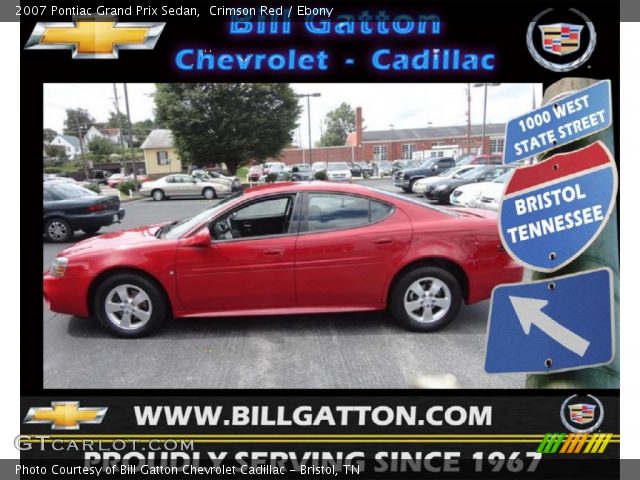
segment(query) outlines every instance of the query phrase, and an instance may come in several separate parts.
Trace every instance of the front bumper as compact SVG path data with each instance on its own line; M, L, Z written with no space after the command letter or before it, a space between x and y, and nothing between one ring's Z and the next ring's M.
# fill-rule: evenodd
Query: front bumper
M449 203L449 198L452 191L448 190L425 190L424 195L427 199L436 201Z
M89 317L89 310L87 300L87 295L90 284L90 277L57 277L52 275L46 271L43 276L43 296L50 310L54 312L81 317Z
M408 188L410 185L410 179L405 179L404 177L400 177L398 178L394 176L393 178L393 182L394 186L404 188Z

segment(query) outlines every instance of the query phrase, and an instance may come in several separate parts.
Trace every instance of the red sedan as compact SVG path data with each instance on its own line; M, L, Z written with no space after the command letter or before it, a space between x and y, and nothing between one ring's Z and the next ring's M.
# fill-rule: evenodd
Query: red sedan
M506 254L499 239L495 213L468 209L444 210L405 197L357 185L311 182L267 185L241 192L192 217L168 224L141 227L88 239L61 252L44 275L44 296L52 311L83 317L93 316L119 336L138 337L154 331L169 317L214 317L389 310L394 318L410 329L429 332L444 327L456 317L462 302L472 303L487 299L497 284L521 281L523 270Z

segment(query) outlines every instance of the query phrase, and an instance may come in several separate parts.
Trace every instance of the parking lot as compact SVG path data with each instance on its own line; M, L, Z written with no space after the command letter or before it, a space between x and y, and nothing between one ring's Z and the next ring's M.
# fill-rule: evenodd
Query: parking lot
M441 332L426 334L409 332L396 325L387 313L375 313L174 320L153 337L131 340L114 338L94 321L52 313L43 303L44 355L44 388L212 388L405 388L414 386L419 376L452 373L464 388L519 388L524 386L524 375L487 375L483 369L486 325L489 301L463 308L454 323ZM160 202L145 199L123 204L127 214L122 223L101 229L101 233L177 219L196 213L210 204L204 200L171 200ZM67 244L43 243L44 269ZM399 192L388 179L366 181L371 185ZM77 232L75 242L86 237Z

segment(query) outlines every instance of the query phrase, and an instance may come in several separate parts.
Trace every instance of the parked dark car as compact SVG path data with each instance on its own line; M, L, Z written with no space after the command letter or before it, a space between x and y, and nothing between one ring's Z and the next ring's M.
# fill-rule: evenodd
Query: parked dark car
M355 162L351 164L351 172L353 177L357 177L368 178L372 176L374 172L373 167L366 162Z
M500 154L485 154L483 155L469 155L462 158L458 160L457 165L499 165L503 164L502 155Z
M425 160L416 168L410 168L397 171L393 176L393 184L408 193L412 192L413 184L419 179L438 175L446 170L455 166L455 159L452 157L432 157Z
M449 203L451 193L458 187L474 182L490 182L514 167L508 166L484 165L486 166L479 166L463 174L457 178L447 178L427 186L424 193L425 198L443 203Z
M72 240L75 231L81 230L88 234L95 234L101 227L110 225L121 220L125 214L124 209L120 208L120 199L116 196L103 196L72 183L60 182L44 182L43 187L43 232L47 239L54 242L68 242Z
M291 166L290 176L292 181L308 181L313 180L314 176L311 165L307 164L295 164Z

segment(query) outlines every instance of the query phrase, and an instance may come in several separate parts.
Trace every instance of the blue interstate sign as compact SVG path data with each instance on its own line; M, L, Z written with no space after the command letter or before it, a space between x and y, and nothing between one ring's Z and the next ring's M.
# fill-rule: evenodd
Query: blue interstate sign
M603 229L615 203L615 193L617 189L617 173L612 155L603 143L599 141L579 150L553 156L543 162L527 167L517 168L505 190L499 213L499 230L503 245L511 256L530 269L546 272L556 271L572 261L592 244Z
M492 293L487 339L485 370L489 373L524 372L545 373L586 368L610 363L614 356L614 344L613 275L609 268L568 275L536 282L497 286Z
M607 128L611 125L611 91L610 80L605 80L567 96L508 122L506 130L505 140L504 163L512 163L569 143Z

